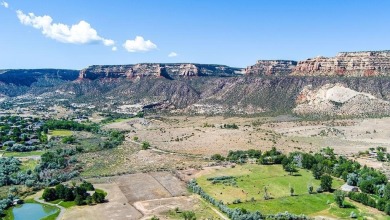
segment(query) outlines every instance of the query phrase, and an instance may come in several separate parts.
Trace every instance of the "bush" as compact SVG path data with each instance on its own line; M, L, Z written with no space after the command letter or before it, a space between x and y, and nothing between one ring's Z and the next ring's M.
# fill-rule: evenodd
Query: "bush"
M143 143L142 141L142 149L145 150L149 149L151 146L149 142L144 141Z

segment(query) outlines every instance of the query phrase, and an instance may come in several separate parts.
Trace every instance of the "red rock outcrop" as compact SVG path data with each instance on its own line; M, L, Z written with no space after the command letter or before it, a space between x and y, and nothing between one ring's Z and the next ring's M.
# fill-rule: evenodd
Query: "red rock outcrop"
M279 76L288 75L292 73L297 63L296 61L288 60L258 60L255 65L251 66L248 66L245 70L245 74L248 75L273 76Z
M342 52L338 54L334 57L323 57L321 56L303 61L299 61L295 69L291 75L302 76L337 76L358 77L381 76L390 76L390 51L367 51L365 52Z

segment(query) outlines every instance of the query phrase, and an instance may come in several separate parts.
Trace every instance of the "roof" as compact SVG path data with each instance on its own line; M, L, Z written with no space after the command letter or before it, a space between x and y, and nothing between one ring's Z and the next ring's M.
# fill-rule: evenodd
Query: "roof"
M351 186L346 183L345 184L341 186L341 190L344 191L351 192L349 191L354 191L358 190L358 187L356 186Z

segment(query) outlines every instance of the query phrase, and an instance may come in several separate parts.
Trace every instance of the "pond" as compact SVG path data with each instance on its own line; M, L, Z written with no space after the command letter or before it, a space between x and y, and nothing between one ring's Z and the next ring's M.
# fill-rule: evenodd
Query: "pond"
M52 206L38 204L36 203L25 203L25 204L14 207L13 210L14 220L38 220L45 217L55 213L57 210L57 208Z

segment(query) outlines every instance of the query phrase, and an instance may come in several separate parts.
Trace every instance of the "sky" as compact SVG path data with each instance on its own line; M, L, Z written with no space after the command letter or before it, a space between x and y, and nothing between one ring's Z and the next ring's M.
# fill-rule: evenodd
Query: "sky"
M85 1L73 0L0 0L0 69L49 68L81 69L90 65L129 64L146 62L161 63L171 63L184 62L214 64L223 64L235 67L245 67L253 64L260 59L283 59L302 60L317 56L335 56L338 52L347 51L384 50L390 49L390 1L382 0L267 0L114 0Z

